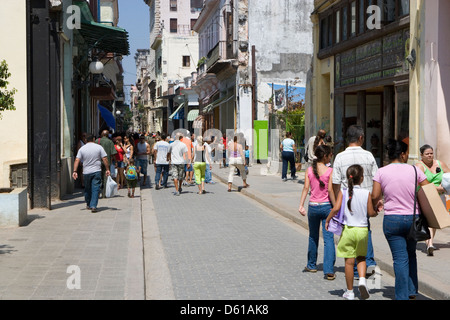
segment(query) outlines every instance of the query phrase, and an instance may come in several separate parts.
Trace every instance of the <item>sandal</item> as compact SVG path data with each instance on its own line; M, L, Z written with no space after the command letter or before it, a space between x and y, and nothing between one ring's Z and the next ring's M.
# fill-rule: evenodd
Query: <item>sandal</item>
M326 277L327 280L335 280L336 276L335 274L327 274Z
M311 269L307 267L305 267L304 270L304 272L316 273L317 271L317 269Z

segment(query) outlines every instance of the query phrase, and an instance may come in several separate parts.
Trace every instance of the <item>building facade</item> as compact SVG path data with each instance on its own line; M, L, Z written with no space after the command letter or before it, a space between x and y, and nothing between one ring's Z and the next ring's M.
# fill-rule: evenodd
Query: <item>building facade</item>
M450 160L450 58L448 54L450 47L447 34L450 27L450 2L443 0L430 1L416 0L411 0L411 31L410 60L412 64L410 75L410 94L411 114L411 138L413 142L410 147L410 155L418 160L420 156L419 147L425 144L433 146L436 158L448 164Z
M150 57L151 62L149 72L151 76L150 83L151 96L155 96L154 103L150 109L150 117L154 123L154 127L156 131L172 132L174 128L173 122L168 119L176 110L178 106L174 101L176 87L180 84L184 82L184 78L189 77L196 69L196 65L198 61L198 35L191 29L197 20L202 5L202 1L194 0L172 0L168 1L154 0L144 0L149 7L150 17L150 46L151 50Z
M0 156L0 188L7 188L28 187L29 203L30 208L51 208L52 201L72 192L74 187L72 176L73 161L77 151L77 145L82 132L94 132L102 127L102 118L96 103L109 100L112 114L117 92L121 91L121 55L129 53L128 35L125 30L117 27L118 11L117 1L97 0L84 1L30 0L17 1L1 0L0 5L2 9L0 15L4 32L14 26L15 33L0 32L1 56L5 58L12 74L11 85L18 90L15 96L16 111L5 112L1 121L0 132L9 138L4 140L2 147L10 152L2 152ZM91 62L103 61L102 70L94 74L95 68L91 69Z
M372 152L379 165L388 163L385 147L389 138L409 139L413 140L410 115L417 111L410 107L410 64L407 58L410 53L411 41L410 32L410 0L384 0L380 1L362 0L342 0L340 1L315 1L315 8L311 16L314 26L314 57L312 67L312 76L308 90L307 108L306 113L307 137L313 136L321 128L332 134L336 145L335 153L344 149L346 144L346 129L356 123L364 128L366 135L364 148Z

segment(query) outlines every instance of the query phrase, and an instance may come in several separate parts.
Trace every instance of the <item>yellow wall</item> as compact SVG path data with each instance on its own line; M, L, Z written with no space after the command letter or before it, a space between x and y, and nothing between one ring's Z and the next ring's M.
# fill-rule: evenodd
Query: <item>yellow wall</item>
M307 92L308 96L306 108L306 138L313 136L322 128L332 135L334 131L334 56L321 60L316 57L319 50L319 45L320 41L319 36L319 18L317 13L311 16L313 24L313 37L314 45L312 77L310 81L307 85ZM330 4L326 4L320 8L320 12L326 9ZM315 1L316 8L323 1Z
M26 48L26 0L0 0L0 60L6 60L11 76L8 80L10 83L8 89L12 88L16 88L17 92L15 96L15 111L4 111L0 123L0 187L10 187L9 177L10 173L9 166L13 164L27 163L27 71Z

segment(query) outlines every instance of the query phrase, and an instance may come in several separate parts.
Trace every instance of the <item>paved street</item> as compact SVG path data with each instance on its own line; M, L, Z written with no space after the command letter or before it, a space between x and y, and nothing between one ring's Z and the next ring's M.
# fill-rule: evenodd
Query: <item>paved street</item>
M323 243L319 249L319 270L317 274L303 273L306 262L308 235L305 220L295 213L303 180L282 182L278 176L259 175L260 166L250 168L249 189L237 191L242 180L236 176L233 192L229 193L223 179L229 170L213 167L215 185L207 185L207 194L198 195L196 186L184 187L181 196L174 196L172 181L168 189L156 190L152 187L138 188L134 199L126 198L126 190L120 190L120 195L114 198L100 200L99 212L94 214L86 210L81 189L70 197L53 205L53 211L31 209L27 226L0 230L0 300L26 299L149 300L301 300L305 299L340 300L345 286L343 258L336 261L336 281L325 280L321 271ZM438 249L434 258L424 256L420 243L418 249L420 287L427 296L421 294L418 299L446 299L448 277L437 277L444 274L449 230L440 230L436 238ZM373 238L376 257L382 276L376 279L372 277L370 283L377 287L372 290L371 300L392 300L394 296L391 259L380 230L381 219L373 219Z
M272 211L236 191L228 193L223 183L208 186L208 194L196 195L197 187L185 187L181 196L176 197L172 195L173 188L156 191L152 188L143 188L134 199L126 198L126 190L121 190L119 197L101 200L98 213L94 214L85 209L81 192L66 200L56 204L53 211L33 210L29 212L29 223L25 227L0 230L0 298L4 300L11 299L92 299L221 300L259 299L268 300L321 299L339 299L345 286L342 260L337 261L337 278L334 282L323 279L322 273L310 274L301 272L305 264L307 245L307 233L304 228ZM383 274L381 290L375 290L372 299L393 299L392 278ZM73 267L78 268L80 288L75 287L77 283ZM319 257L321 261L321 247Z

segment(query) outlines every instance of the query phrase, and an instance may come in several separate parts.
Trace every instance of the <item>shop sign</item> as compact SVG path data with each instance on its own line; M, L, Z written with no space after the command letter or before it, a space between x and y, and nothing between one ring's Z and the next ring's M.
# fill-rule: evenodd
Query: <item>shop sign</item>
M409 68L405 58L409 51L409 28L401 31L394 33L342 53L335 56L335 87L342 87L359 84L366 82L371 81L408 74Z

